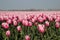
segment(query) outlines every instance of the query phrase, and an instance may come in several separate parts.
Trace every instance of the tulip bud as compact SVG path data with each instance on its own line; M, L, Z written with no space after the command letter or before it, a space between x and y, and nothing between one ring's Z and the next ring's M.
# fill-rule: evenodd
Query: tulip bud
M35 21L35 19L30 20L34 23Z
M56 22L55 27L58 28L60 27L60 26L59 22Z
M44 33L45 31L45 26L40 24L39 24L37 28L39 32Z
M30 39L29 35L26 35L25 38L25 40L30 40Z
M42 23L44 21L42 17L38 17L38 21Z
M13 23L12 22L11 19L8 19L7 22L9 24Z
M10 28L9 27L9 24L4 22L3 24L2 22L2 27L6 29Z
M60 22L60 17L57 17L55 21L56 22Z
M6 31L6 36L9 37L10 35L10 30Z
M7 16L3 16L4 21L5 20L8 20L10 18Z
M17 21L13 21L13 25L16 26L18 25Z
M24 26L28 26L28 21L27 20L23 20L22 23Z
M21 26L17 26L17 30L19 33L22 29Z
M45 25L48 26L49 26L49 22L47 21L45 21Z
M50 16L48 16L48 20L51 21L53 21L53 18Z
M32 22L28 22L28 26L32 26Z

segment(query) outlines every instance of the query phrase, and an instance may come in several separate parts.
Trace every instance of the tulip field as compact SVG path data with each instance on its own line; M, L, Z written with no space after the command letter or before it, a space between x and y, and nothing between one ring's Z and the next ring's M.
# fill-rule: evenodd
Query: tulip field
M0 40L60 40L60 11L0 11Z

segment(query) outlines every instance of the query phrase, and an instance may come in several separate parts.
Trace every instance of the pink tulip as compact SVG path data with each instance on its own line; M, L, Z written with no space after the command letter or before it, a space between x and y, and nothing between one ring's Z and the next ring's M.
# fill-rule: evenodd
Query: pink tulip
M10 18L7 16L3 16L4 21L5 20L8 20Z
M3 21L3 16L0 16L0 21Z
M47 17L44 13L42 17L43 17L43 20L46 20L47 18Z
M32 17L29 15L27 15L27 19L30 20Z
M17 21L17 18L13 18L15 19L12 19L12 21Z
M11 19L8 19L7 22L8 24L12 24L12 23Z
M7 16L10 17L8 18L12 20L13 18L11 15Z
M6 29L10 28L9 27L9 24L4 22L3 24L2 22L2 27Z
M60 27L60 26L59 22L56 22L55 27L58 28Z
M35 21L36 20L32 18L31 22L33 22L34 24Z
M10 35L10 30L7 30L6 32L6 36L9 37Z
M51 21L53 21L53 18L50 16L48 16L48 20Z
M22 29L21 26L17 26L17 30L19 33Z
M23 18L21 17L19 17L18 22L22 22Z
M28 26L32 26L32 22L28 22Z
M43 16L43 20L46 20L46 18L47 17Z
M30 40L30 36L28 35L26 35L25 38L25 40Z
M13 25L16 26L18 25L17 21L13 21Z
M39 32L44 33L45 31L45 26L41 24L39 24L37 28Z
M23 20L22 23L24 26L28 26L28 21L27 20Z
M44 21L42 17L38 17L38 21L42 23Z
M55 21L56 22L60 22L60 17L57 17Z
M47 21L45 21L45 25L48 26L49 26L49 22Z

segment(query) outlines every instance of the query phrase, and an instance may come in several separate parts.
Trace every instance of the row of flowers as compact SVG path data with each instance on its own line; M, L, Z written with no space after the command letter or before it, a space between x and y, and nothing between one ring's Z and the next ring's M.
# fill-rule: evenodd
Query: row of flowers
M58 28L56 29L60 28L60 16L58 15L51 15L39 14L38 16L34 15L28 15L30 14L26 15L24 18L14 15L15 16L11 16L7 15L8 16L4 15L5 16L0 15L1 28L7 31L5 32L7 33L5 33L7 37L10 37L11 33L10 29L9 31L10 25L14 25L19 33L20 32L22 31L22 27L20 26L23 25L25 27L31 27L29 28L33 27L34 24L36 26L38 31L42 34L44 34L46 30L47 27L50 27L50 22L55 22L55 28ZM25 40L30 40L31 37L29 35L25 35ZM19 25L17 24L20 23L21 25ZM12 31L13 31L13 30L12 29Z

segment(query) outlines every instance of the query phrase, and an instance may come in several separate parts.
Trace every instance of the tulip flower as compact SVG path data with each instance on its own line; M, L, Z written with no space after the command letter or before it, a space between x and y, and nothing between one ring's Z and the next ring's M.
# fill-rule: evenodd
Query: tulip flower
M21 26L17 26L17 30L19 33L22 29Z
M39 23L37 28L39 32L44 33L45 31L45 26L41 24L40 25Z
M2 26L4 29L8 29L9 28L9 24L4 22L3 24L2 22Z
M8 24L12 24L12 20L10 19L8 19L7 22Z
M58 22L56 22L55 26L56 28L60 28L60 23Z
M28 26L32 26L32 22L28 22Z
M4 21L5 20L8 20L10 18L7 16L3 16Z
M13 25L16 26L18 25L17 21L13 21Z
M49 22L47 21L45 21L45 25L48 26L49 26Z
M10 30L7 30L6 32L6 36L9 37L11 33L10 34Z
M41 23L44 21L42 17L38 17L38 21Z
M51 21L53 21L53 18L50 16L48 16L48 20Z
M28 21L27 20L23 20L22 23L24 26L28 26Z
M28 35L26 35L25 38L25 40L30 40L30 36Z

